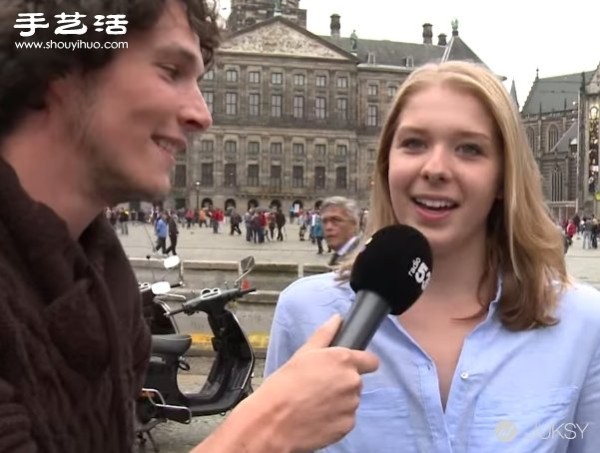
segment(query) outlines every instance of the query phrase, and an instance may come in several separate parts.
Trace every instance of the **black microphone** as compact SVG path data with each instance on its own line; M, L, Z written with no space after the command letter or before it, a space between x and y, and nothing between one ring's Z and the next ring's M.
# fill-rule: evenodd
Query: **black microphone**
M357 293L356 299L345 318L331 345L361 350L366 348L379 326L388 314L400 315L411 307L421 295L430 280L433 260L430 246L426 238L417 230L406 225L394 225L383 228L375 233L366 243L365 247L357 256L353 265L350 278L350 286Z

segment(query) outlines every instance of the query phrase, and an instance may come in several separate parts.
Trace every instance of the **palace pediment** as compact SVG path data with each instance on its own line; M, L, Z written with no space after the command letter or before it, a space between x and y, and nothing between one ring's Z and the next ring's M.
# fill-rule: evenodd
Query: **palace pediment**
M287 56L297 58L317 58L347 61L353 59L353 55L349 54L317 36L295 25L284 19L272 19L239 31L219 46L219 52L226 53L236 53L259 54L273 56Z

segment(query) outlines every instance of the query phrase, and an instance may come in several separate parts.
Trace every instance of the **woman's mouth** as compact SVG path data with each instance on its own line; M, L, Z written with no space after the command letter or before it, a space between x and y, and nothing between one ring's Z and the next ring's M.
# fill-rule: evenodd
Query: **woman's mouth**
M453 209L459 205L457 203L450 200L435 199L419 198L413 198L412 201L419 206L427 209L437 211L441 211Z
M417 209L416 209L421 218L425 220L441 220L451 213L454 209L458 207L458 203L448 199L437 199L416 197L411 199L415 205Z

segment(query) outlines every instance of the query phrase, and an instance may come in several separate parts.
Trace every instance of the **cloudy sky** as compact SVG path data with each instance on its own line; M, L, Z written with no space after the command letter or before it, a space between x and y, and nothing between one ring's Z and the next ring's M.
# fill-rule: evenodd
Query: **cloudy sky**
M451 36L451 19L458 19L460 36L493 71L508 78L508 83L515 79L520 105L525 101L538 67L540 77L594 70L600 62L600 0L570 0L562 2L542 0L506 0L500 1L454 0L450 1L432 0L411 1L389 0L300 0L300 6L308 11L307 27L311 32L321 35L330 34L330 15L336 13L341 15L341 36L349 36L355 29L359 37L407 42L422 42L422 24L429 21L433 26L434 44L440 32ZM227 8L230 0L220 0L222 7Z

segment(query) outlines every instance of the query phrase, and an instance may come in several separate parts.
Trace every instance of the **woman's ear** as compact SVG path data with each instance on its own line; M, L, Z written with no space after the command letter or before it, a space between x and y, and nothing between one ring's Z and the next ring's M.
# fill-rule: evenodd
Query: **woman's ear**
M498 200L502 200L504 197L504 179L505 178L501 177L499 182L500 182L499 186L497 190L496 199Z

